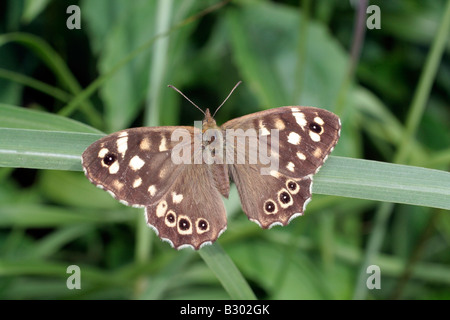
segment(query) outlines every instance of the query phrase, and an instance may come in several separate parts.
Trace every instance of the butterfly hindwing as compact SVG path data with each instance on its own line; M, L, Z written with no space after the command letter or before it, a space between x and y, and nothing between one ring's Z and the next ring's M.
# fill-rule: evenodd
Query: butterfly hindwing
M155 228L161 239L169 242L174 248L181 248L185 246L191 246L196 249L206 244L210 244L215 241L226 228L227 222L226 213L221 194L216 187L212 174L209 167L200 165L184 165L184 169L182 173L176 177L168 191L158 202L146 208L146 213L147 223Z
M269 228L275 225L287 225L293 218L303 214L304 209L311 197L311 187L312 183L311 176L307 176L302 179L291 178L280 174L277 177L269 175L264 176L259 173L260 167L253 165L237 165L232 166L231 173L239 193L243 210L251 221L255 222L263 228Z

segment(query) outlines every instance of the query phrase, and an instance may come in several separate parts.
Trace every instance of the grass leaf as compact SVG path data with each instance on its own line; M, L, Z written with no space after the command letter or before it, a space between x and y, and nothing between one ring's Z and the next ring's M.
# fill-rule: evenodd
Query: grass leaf
M82 123L69 118L52 114L51 113L28 109L0 103L0 128L13 128L28 129L43 130L56 131L79 132L84 132L101 134L101 131Z
M256 299L255 295L242 276L240 272L229 257L218 243L214 243L213 245L206 246L199 250L200 255L211 269L216 275L223 286L233 299L248 300L252 300Z
M65 170L82 170L80 157L85 148L91 143L102 137L100 134L53 131L34 130L22 129L0 128L0 166L7 167Z
M315 193L390 202L432 207L446 209L450 209L450 173L438 170L373 161L331 156L320 171L315 177L313 191ZM0 166L7 167L18 167L81 171L80 155L89 144L102 137L101 134L48 131L0 128Z
M333 156L329 159L315 178L315 183L313 189L314 193L382 201L433 207L445 209L450 209L450 173L438 170L366 160L340 157Z

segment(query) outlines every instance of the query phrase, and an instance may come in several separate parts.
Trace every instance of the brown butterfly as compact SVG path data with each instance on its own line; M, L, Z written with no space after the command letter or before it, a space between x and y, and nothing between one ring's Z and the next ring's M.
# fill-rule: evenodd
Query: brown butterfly
M270 228L276 225L286 225L294 218L303 214L306 204L310 201L313 175L319 170L339 139L341 125L339 117L329 111L313 107L287 106L254 113L228 121L219 127L207 108L201 127L180 126L148 127L126 129L106 136L95 142L83 152L82 161L85 174L92 183L107 191L122 203L135 207L144 207L148 225L154 229L161 239L167 241L175 248L192 247L196 250L215 241L227 228L227 217L222 198L228 198L231 178L237 186L243 210L251 221L255 222L263 228ZM221 107L235 89L238 83L217 110ZM178 90L174 88L196 107L199 108Z

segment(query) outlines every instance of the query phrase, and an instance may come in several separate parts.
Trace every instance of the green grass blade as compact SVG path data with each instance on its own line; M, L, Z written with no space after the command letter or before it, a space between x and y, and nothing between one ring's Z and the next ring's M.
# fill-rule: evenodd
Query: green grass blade
M12 226L26 228L47 228L67 226L72 226L78 224L86 225L112 223L121 223L131 221L135 218L131 215L124 215L124 210L120 208L103 212L95 209L90 210L85 208L81 209L66 209L55 206L50 206L31 204L16 204L12 205L3 205L1 209L0 222L0 227L8 228Z
M42 275L58 277L58 278L67 279L67 263L32 261L9 261L4 259L0 259L0 276L33 275L37 275L42 276ZM117 273L112 274L98 269L87 266L80 266L83 274L83 281L90 282L95 282L98 284L109 286L115 284L124 284L125 282L123 278L119 277Z
M366 160L337 157L329 158L319 173L315 176L313 189L314 193L348 197L432 207L446 209L450 209L450 173L438 170ZM17 167L81 171L80 155L88 145L103 136L102 134L64 132L0 128L0 167Z
M0 68L0 78L2 78L10 80L35 89L53 97L63 102L68 102L72 96L66 92L56 87L54 87L43 82L17 72L8 70L6 69Z
M444 52L445 45L448 41L450 26L450 1L448 1L442 18L440 26L427 57L427 59L416 89L406 122L405 130L394 158L394 163L401 163L407 161L412 149L414 138L426 107L429 98L432 85L435 79L437 70ZM388 221L393 209L393 205L388 203L383 203L379 207L376 213L375 224L371 235L368 242L367 249L363 262L360 267L354 295L354 299L365 299L368 293L368 289L365 280L365 268L370 265L380 252L385 233L387 221ZM430 181L437 186L437 192L442 191L444 205L443 209L450 209L450 191L444 189L450 184L449 174L448 173L434 181ZM431 195L417 192L409 195L423 198ZM432 191L432 186L430 183L428 191ZM424 180L428 177L422 176ZM435 178L431 174L431 179ZM419 179L416 183L420 183Z
M232 299L241 300L252 300L256 299L255 295L245 280L240 272L230 258L218 243L212 244L214 245L206 246L199 250L200 255L209 267L216 275L221 283Z
M136 298L143 300L153 300L164 299L166 291L170 289L171 286L180 281L183 276L183 270L189 268L189 264L194 256L192 251L185 250L174 256L173 260L168 263L159 273L149 278L144 274L136 279L137 284L140 284L146 280L144 284L147 287L144 292L135 294ZM147 284L148 279L148 286Z
M164 70L167 63L167 53L169 41L169 37L164 37L155 42L154 48L154 52L152 56L152 68L149 73L150 75L146 108L145 119L144 123L148 126L155 126L159 125L160 96L160 89L164 75ZM139 219L137 228L136 239L135 259L139 263L149 260L151 248L153 244L153 239L152 235L149 231L145 221ZM172 1L157 1L157 11L155 25L155 33L160 34L165 33L170 27L170 23L172 7Z
M0 128L12 128L23 129L42 130L55 131L78 132L94 133L101 134L99 130L72 119L56 115L50 113L13 106L0 103Z
M145 120L146 125L153 126L160 125L159 112L161 108L160 103L161 87L163 87L163 81L168 63L167 58L168 58L169 38L165 37L155 42L152 58L151 69L149 73L149 84L147 98ZM170 24L173 1L169 0L167 1L158 1L157 8L158 12L155 25L156 34L163 34L170 28Z
M60 55L50 47L50 45L41 38L31 34L17 32L0 35L0 47L10 42L20 43L28 48L38 56L43 62L55 75L73 94L77 94L81 92L81 88L76 79ZM85 101L80 107L81 110L86 113L93 124L97 126L101 125L101 117L94 107L89 101Z
M0 128L0 167L16 167L44 169L67 170L74 170L78 171L82 170L81 163L81 154L89 144L104 136L100 134L78 133L20 129Z
M406 121L406 126L405 131L394 160L395 163L402 163L408 158L410 150L411 142L416 134L421 121L429 99L432 86L435 80L438 69L445 51L445 47L448 41L450 33L450 1L448 1L438 30L433 42L420 77Z
M22 16L22 20L25 24L29 24L32 21L46 8L50 1L51 0L26 0L24 3L24 8Z
M450 173L438 170L366 160L338 157L334 156L329 159L314 180L313 191L315 193L373 200L433 207L445 209L450 209Z

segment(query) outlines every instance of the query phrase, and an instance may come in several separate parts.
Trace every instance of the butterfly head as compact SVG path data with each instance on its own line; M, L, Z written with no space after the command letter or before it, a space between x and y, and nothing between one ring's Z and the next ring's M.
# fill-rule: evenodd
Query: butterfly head
M211 129L219 129L219 128L216 123L216 122L210 112L209 109L206 109L204 121L203 119L202 124L202 133L205 133L206 130Z

